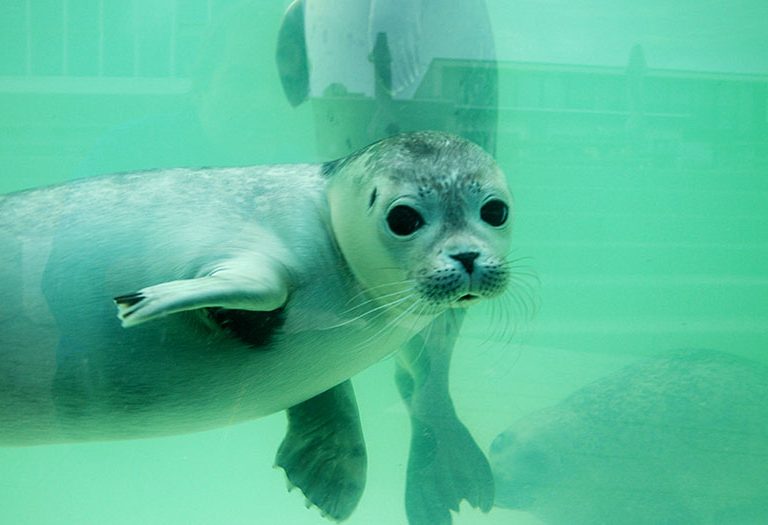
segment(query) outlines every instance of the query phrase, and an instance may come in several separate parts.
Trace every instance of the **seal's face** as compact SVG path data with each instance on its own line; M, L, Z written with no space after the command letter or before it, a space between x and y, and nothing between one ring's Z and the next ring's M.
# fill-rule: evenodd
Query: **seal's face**
M387 139L372 146L341 164L330 185L329 196L333 226L341 250L355 275L369 292L384 304L432 313L451 307L465 306L478 299L497 296L506 289L509 272L505 257L510 247L512 202L503 175L491 157L474 144L444 133L425 132Z

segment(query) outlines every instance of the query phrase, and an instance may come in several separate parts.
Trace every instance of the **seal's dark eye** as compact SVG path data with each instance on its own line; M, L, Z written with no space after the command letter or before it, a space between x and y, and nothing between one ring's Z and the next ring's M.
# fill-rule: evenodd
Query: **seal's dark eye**
M497 227L502 226L507 221L508 215L508 206L502 201L498 199L491 199L482 206L480 211L481 219L492 226Z
M388 214L386 220L391 231L398 236L406 236L410 235L420 228L424 224L424 220L419 212L409 206L399 205L391 209Z

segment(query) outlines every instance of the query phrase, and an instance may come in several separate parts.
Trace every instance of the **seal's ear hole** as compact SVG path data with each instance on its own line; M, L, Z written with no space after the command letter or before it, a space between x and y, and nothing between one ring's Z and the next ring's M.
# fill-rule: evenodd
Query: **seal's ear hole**
M378 189L374 188L370 196L369 201L369 208L371 208L374 204L377 197L377 190Z
M492 226L497 227L504 225L508 219L509 211L508 205L499 199L492 199L488 201L481 207L480 214L482 220Z
M391 232L398 236L404 237L412 234L424 225L424 220L420 213L412 207L404 205L397 205L390 210L386 218L388 226Z

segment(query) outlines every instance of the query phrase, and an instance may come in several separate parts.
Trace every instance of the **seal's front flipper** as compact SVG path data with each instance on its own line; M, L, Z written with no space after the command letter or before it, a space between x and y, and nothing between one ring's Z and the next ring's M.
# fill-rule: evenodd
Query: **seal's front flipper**
M355 397L351 382L349 380L300 404L288 409L288 431L277 453L276 466L284 469L290 483L301 489L309 504L317 506L325 516L340 522L349 517L361 498L366 483L367 456Z
M407 406L411 417L412 433L406 484L406 511L410 525L449 525L452 521L450 510L458 511L461 499L465 499L473 506L487 512L491 509L494 499L494 481L489 463L467 429L457 417L448 389L449 367L453 347L464 316L464 310L451 309L443 314L409 342L399 354L396 379L399 391Z
M137 292L113 298L118 308L118 317L125 328L174 313L209 307L217 307L236 310L265 311L276 310L285 304L288 294L288 281L287 272L274 263L260 260L235 260L224 262L216 266L215 270L201 277L167 282L141 289Z

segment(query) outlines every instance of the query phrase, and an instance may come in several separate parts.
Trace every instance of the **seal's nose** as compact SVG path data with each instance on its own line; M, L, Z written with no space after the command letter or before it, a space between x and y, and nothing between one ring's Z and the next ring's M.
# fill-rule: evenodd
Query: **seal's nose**
M479 252L465 252L452 255L450 257L460 262L468 274L472 274L474 269L474 262L479 256Z

